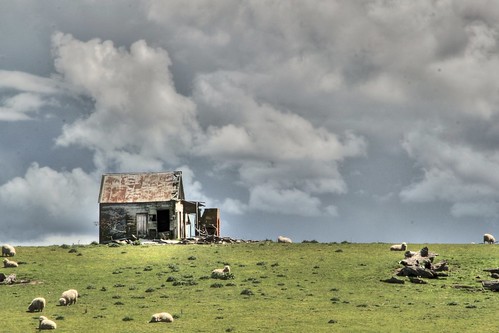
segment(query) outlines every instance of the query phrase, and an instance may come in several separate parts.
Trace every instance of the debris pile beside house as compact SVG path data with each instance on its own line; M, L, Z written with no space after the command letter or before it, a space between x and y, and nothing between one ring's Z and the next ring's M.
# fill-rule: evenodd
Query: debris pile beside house
M434 259L439 255L429 251L427 246L417 252L409 251L404 252L404 259L398 262L404 267L398 268L395 272L396 276L408 277L409 281L413 283L423 284L427 283L421 278L434 279L449 276L444 272L449 270L446 260L443 260L438 263L434 264ZM380 282L393 283L404 283L404 281L393 276L391 278L383 280Z
M226 244L247 243L251 243L256 241L236 239L229 237L220 237L212 235L208 235L210 236L198 237L189 238L178 240L178 244ZM163 243L161 242L171 243L171 240L161 240L158 242Z
M236 239L229 237L223 237L211 235L206 236L202 236L192 237L180 239L138 239L135 237L128 239L124 238L107 241L103 242L103 244L120 244L124 245L128 244L132 245L133 244L227 244L250 243L254 243L259 241L250 240Z

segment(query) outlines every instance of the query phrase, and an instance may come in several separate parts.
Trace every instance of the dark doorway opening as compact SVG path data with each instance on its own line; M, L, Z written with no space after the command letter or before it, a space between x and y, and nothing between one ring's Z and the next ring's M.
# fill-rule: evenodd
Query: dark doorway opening
M170 231L170 210L158 210L157 213L157 224L158 232L161 233L165 232L169 233Z

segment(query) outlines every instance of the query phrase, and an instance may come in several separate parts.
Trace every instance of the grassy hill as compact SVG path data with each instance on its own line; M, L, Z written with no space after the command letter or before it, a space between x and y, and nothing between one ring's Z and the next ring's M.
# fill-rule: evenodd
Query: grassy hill
M34 332L38 324L38 314L25 312L33 297L44 296L48 303L42 314L57 322L59 332L305 332L499 332L499 323L496 319L499 308L499 293L482 290L477 275L489 280L486 268L499 267L499 245L464 245L428 244L430 251L439 253L437 260L448 259L450 269L448 278L428 280L429 284L387 284L379 281L391 277L403 256L403 252L390 252L388 244L322 244L318 243L284 244L263 242L247 244L217 245L129 245L114 247L103 245L34 247L18 247L14 259L22 264L17 268L0 268L4 274L16 273L18 278L32 281L24 284L0 285L2 332ZM82 294L76 306L57 306L61 292L72 287ZM211 279L210 272L215 268L221 268L225 263L230 265L235 278L227 280ZM152 313L168 311L177 319L172 323L148 323ZM409 249L416 251L426 245L409 243ZM454 285L466 285L475 288L459 289Z

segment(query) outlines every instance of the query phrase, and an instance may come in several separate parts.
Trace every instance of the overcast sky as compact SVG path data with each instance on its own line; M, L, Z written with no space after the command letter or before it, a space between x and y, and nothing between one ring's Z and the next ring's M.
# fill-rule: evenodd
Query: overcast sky
M98 193L102 173L183 170L186 199L205 201L207 206L221 208L223 236L245 239L273 239L282 234L296 241L349 242L480 243L483 232L499 233L499 1L318 1L235 1L229 0L171 1L61 1L15 0L0 3L0 241L16 244L55 244L88 243L98 239Z

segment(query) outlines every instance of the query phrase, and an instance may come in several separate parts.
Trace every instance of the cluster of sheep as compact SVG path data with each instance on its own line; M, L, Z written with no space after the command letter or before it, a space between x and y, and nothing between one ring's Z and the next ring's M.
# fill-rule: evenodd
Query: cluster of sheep
M15 256L16 252L15 248L12 246L8 244L4 244L2 247L2 256L5 257L11 257ZM7 268L18 267L18 263L9 259L5 258L3 261L4 268Z
M64 306L71 305L76 303L79 295L76 289L70 289L63 292L59 301L59 305ZM28 312L42 312L45 307L47 303L44 297L37 297L33 299L28 307ZM56 329L57 327L56 323L44 316L39 316L39 330L46 329Z
M64 291L58 301L60 306L67 306L76 304L79 296L77 289L70 289L65 291ZM47 304L45 297L35 297L28 306L27 312L43 312ZM39 316L39 321L38 330L49 330L56 329L57 325L55 321L51 320L44 316ZM151 316L150 323L161 322L173 322L174 320L172 314L165 312L159 312L161 313L156 313ZM2 247L2 257L12 257L16 255L16 251L14 247L8 244L4 244ZM5 267L18 267L17 263L6 258L3 261ZM230 266L226 266L220 270L223 274L230 273Z
M4 244L2 247L2 257L11 257L15 256L16 252L15 248L12 246L8 244ZM16 274L11 274L7 276L3 273L0 273L0 282L6 284L11 284L15 282L16 280ZM3 267L6 268L14 268L18 267L18 263L12 260L7 259L9 258L4 258L3 263Z
M77 300L79 296L78 291L74 289L70 289L63 292L59 300L59 305L66 306L76 304ZM28 307L28 312L42 312L46 305L46 300L42 297L34 298ZM149 322L173 322L173 316L166 312L159 313L153 314ZM39 316L39 329L57 329L57 324L53 321L44 316Z
M65 306L74 304L77 302L78 294L77 290L73 289L70 289L62 293L59 303L61 306ZM28 307L28 312L42 312L46 305L46 300L42 297L34 298ZM153 314L149 322L173 322L174 320L172 315L166 312L162 312ZM57 324L53 321L44 316L39 316L39 329L57 329Z
M77 300L79 296L78 291L75 289L70 289L63 292L60 299L59 300L59 305L62 306L66 306L74 304L76 304ZM46 302L45 298L41 297L36 297L38 298L33 299L28 308L28 312L39 312L43 311L44 307L46 306Z
M75 304L79 295L75 289L71 289L62 293L61 297L59 300L59 305L68 305ZM42 312L46 306L47 303L45 298L41 297L35 297L31 302L28 307L27 312ZM57 329L57 324L53 321L44 316L40 316L38 329L42 330L49 329ZM4 244L2 247L2 257L12 257L16 255L16 249L12 246L8 244ZM10 267L18 267L18 263L9 259L5 258L3 262L5 268Z

